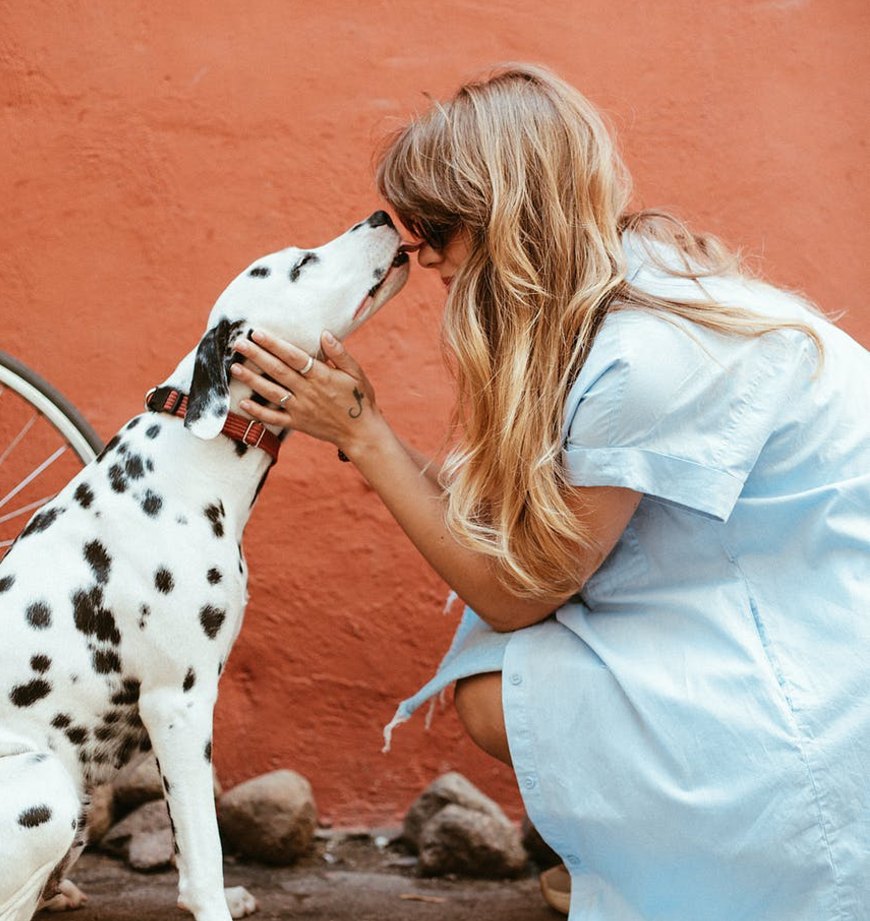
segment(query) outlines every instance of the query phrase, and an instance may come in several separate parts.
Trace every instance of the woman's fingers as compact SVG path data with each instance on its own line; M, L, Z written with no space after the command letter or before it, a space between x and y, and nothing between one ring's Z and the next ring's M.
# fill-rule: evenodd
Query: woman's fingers
M362 373L358 364L347 351L339 340L334 337L329 331L324 331L321 338L321 346L324 357L333 363L336 368L343 371L358 380L362 379Z
M255 331L253 341L246 339L239 339L234 346L236 351L255 362L263 371L278 380L289 384L288 369L297 373L305 369L310 363L311 357L303 350L283 340ZM314 367L310 367L306 375L312 371Z
M257 374L250 369L238 363L231 365L231 374L244 383L257 393L271 402L282 406L287 402L286 398L293 393L286 387L261 375Z
M243 410L255 419L266 424L286 428L292 428L289 417L286 413L262 405L250 400L243 400L240 405Z

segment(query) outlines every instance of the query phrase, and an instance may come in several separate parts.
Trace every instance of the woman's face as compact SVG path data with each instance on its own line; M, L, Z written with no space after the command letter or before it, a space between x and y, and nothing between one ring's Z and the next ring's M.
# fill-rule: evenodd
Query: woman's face
M424 241L420 245L417 255L419 265L424 268L437 270L442 281L448 289L455 274L469 256L471 247L469 235L466 230L458 230L441 249L436 249Z

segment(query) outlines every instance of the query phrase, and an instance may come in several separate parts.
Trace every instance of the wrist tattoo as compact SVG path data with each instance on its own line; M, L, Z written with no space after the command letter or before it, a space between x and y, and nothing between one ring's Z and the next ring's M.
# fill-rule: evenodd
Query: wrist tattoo
M353 407L348 410L348 415L352 418L356 418L360 416L363 408L362 403L365 395L356 387L353 388L353 395L357 402L356 407Z

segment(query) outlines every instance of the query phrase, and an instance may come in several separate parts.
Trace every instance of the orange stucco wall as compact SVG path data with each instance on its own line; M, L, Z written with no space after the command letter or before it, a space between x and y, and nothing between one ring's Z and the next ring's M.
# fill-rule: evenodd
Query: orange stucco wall
M513 58L546 63L571 79L610 114L635 177L638 203L664 206L762 257L759 265L771 279L802 289L828 310L847 310L842 326L870 344L867 153L869 7L865 0L711 0L574 0L421 3L277 0L131 0L109 3L8 0L0 4L0 278L0 347L18 354L71 395L105 438L140 407L142 394L195 342L212 301L229 279L255 256L292 243L317 246L378 206L371 178L371 153L375 142L411 112L492 63ZM328 447L300 437L289 442L250 523L245 544L253 574L247 621L225 674L217 713L216 762L225 786L280 765L310 776L323 815L343 824L392 820L436 773L456 767L516 812L518 803L509 771L473 752L449 709L425 733L421 719L397 731L392 755L380 754L381 729L398 701L431 674L456 622L440 613L446 589L428 570L359 476ZM438 447L452 393L438 350L441 283L417 270L403 293L349 343L377 386L380 401L401 433L424 450Z

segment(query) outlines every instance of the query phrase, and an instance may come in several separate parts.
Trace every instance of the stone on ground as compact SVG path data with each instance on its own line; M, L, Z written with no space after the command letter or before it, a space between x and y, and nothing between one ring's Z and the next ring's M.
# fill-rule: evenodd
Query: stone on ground
M310 784L298 773L286 769L271 772L249 780L224 793L218 801L218 819L222 838L227 850L245 858L278 865L290 864L311 849L316 825L316 808Z

